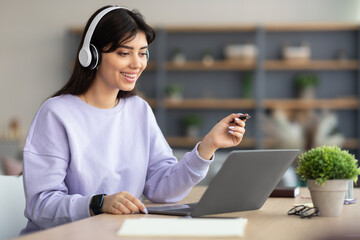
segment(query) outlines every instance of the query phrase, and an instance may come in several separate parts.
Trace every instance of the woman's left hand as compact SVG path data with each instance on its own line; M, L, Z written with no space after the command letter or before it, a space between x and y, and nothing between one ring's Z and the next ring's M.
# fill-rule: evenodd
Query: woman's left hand
M233 147L237 145L242 141L245 130L245 120L240 120L239 118L243 114L231 114L226 117L216 124L211 130L204 138L198 147L199 155L205 159L210 159L216 150L220 148L224 148Z

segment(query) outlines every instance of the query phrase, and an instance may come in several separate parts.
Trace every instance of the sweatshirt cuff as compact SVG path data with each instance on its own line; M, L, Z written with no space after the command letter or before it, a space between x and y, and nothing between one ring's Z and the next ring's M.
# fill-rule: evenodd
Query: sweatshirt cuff
M213 162L215 158L215 153L210 160L203 159L199 154L198 149L198 145L202 142L198 142L194 148L190 153L190 155L193 157L188 157L186 160L187 164L192 170L200 175L202 175L202 173L208 169L209 165Z
M90 209L89 207L92 196L81 196L79 195L76 200L76 203L73 210L78 212L78 214L74 214L75 217L76 215L75 219L72 219L75 221L90 217L91 217L90 213Z

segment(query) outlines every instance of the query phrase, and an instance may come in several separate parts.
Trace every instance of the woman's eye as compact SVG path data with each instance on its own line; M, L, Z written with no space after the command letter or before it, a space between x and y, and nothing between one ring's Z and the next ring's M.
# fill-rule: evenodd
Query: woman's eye
M127 52L119 52L118 54L121 56L126 56L130 54Z
M146 58L148 54L146 53L148 52L143 52L145 53L140 53L141 56L146 56Z

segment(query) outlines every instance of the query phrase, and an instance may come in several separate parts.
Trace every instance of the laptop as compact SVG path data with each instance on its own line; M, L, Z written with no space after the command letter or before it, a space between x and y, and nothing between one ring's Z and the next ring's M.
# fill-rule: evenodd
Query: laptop
M183 204L149 207L147 209L150 214L159 214L198 217L206 215L233 212L253 210L261 208L285 173L299 153L299 149L273 149L271 150L238 150L230 152L220 170L211 181L205 192L198 203Z

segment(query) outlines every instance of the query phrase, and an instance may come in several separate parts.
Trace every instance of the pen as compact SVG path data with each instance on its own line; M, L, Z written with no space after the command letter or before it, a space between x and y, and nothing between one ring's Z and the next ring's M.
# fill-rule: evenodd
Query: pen
M246 120L250 118L251 118L251 116L247 114L243 114L245 115L242 115L238 118L241 120ZM234 120L229 123L233 123L236 121Z

